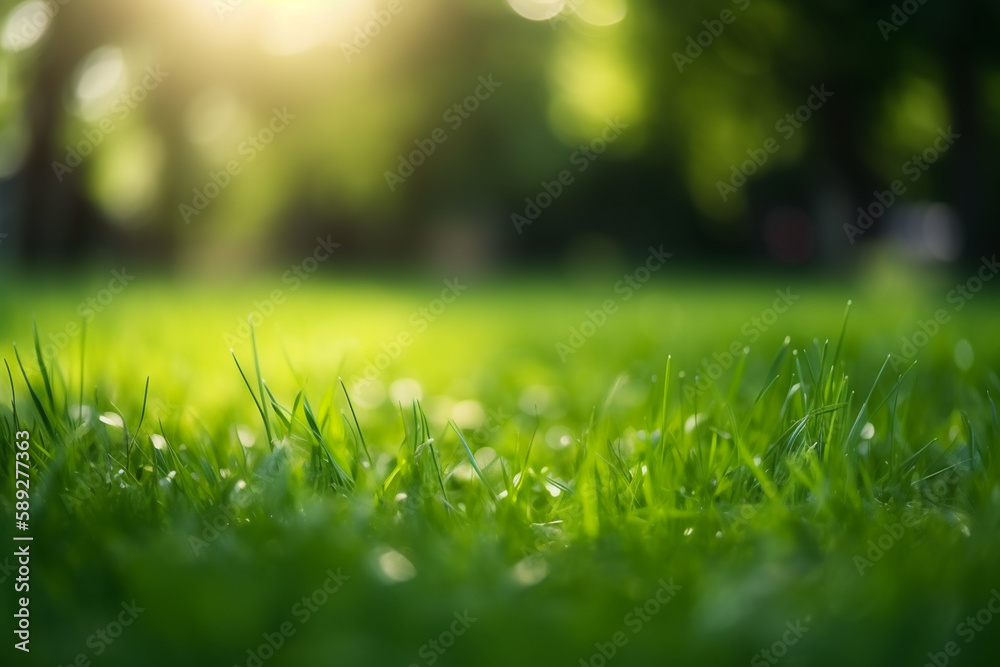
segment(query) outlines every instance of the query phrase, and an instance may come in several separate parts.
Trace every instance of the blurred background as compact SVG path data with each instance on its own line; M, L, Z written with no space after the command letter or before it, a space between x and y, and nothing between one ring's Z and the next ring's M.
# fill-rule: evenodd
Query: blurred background
M6 266L50 267L121 258L185 272L237 271L307 253L321 234L349 247L340 264L486 269L562 263L621 262L665 242L679 259L704 263L794 266L839 271L875 253L932 265L972 261L997 248L996 150L1000 139L1000 57L994 41L1000 6L987 0L864 3L857 1L723 0L667 3L647 0L3 0L0 50L0 257Z

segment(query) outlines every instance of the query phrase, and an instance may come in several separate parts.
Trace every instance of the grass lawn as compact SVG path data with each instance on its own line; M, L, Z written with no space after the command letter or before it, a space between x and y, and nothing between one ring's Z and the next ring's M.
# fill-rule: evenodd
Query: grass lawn
M555 280L372 283L262 280L236 285L179 284L141 275L111 286L112 275L77 281L9 281L0 299L0 353L11 369L0 385L0 533L15 547L16 432L30 433L30 658L12 650L11 632L2 650L38 665L374 665L378 666L643 665L996 665L1000 639L1000 469L997 413L1000 305L988 288L959 304L947 296L962 277L915 282L907 275L880 270L849 284L665 274L625 295L612 276L570 288ZM12 549L4 548L0 608L8 620L16 610ZM254 343L244 322L255 311Z

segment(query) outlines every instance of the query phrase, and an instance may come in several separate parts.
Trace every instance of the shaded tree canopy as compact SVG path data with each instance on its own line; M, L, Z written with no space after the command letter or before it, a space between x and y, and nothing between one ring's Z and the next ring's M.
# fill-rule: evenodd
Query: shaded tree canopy
M1000 6L981 0L887 3L757 0L667 3L650 0L379 0L270 2L265 0L33 0L3 3L0 115L0 202L8 248L23 259L80 258L126 246L169 261L240 249L249 257L290 239L333 230L373 256L404 256L440 236L511 257L546 259L588 239L609 239L626 251L664 238L697 254L838 263L853 243L875 241L896 226L927 231L916 243L932 258L953 259L961 247L970 257L996 245L995 151L1000 133L1000 64L992 36ZM529 242L520 240L515 217L534 213ZM876 204L898 179L904 186L880 216ZM626 126L612 142L600 139L610 122ZM857 224L871 218L856 239L845 226ZM936 158L913 163L937 142Z

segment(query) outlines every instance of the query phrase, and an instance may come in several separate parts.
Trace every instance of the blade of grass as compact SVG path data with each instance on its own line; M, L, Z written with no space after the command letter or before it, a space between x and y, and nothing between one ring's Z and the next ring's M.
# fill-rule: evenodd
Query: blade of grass
M268 443L270 451L273 451L274 446L270 436L268 421L261 404L253 390L246 375L243 370L232 348L230 351L233 359L236 364L240 374L247 388L250 393L255 405L263 420L265 425L268 438Z
M472 467L488 491L495 502L498 500L496 494L491 487L488 482L483 471L482 471L460 429L453 419L448 423L455 432L463 446Z
M46 431L54 438L56 434L53 426L38 395L31 384L19 354L16 344L14 343L13 348L15 352L15 356L33 403L38 411L41 420Z
M33 322L33 335L34 347L39 366L42 376L46 395L53 413L57 412L54 395L52 388L48 370L42 352L37 326L37 322Z
M361 444L367 458L370 466L375 467L366 443L363 433L348 392L342 378L338 377L338 379L348 403Z
M264 399L265 392L264 385L255 334L255 329L251 321L250 326L252 348L256 375L258 384L258 390L261 398L259 406L264 422L269 445L273 450L273 435L268 414L267 405Z

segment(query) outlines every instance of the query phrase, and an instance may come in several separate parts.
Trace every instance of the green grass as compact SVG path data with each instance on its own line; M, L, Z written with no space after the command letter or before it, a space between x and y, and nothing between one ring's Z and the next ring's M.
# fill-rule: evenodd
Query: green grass
M808 630L781 658L781 664L921 665L952 640L961 649L954 665L993 664L1000 645L1000 618L969 636L956 626L985 607L1000 582L1000 476L997 458L998 300L984 292L951 318L910 363L896 370L886 358L945 302L948 281L900 291L899 277L879 274L849 285L791 284L800 299L755 341L741 331L790 283L780 279L753 283L671 277L642 289L563 364L554 346L613 293L614 278L569 289L553 280L474 284L422 332L408 316L440 293L440 282L391 285L312 282L294 293L244 341L226 337L274 284L195 286L139 277L61 350L46 348L102 283L23 284L0 295L1 311L18 317L0 322L11 379L0 388L0 508L5 541L13 534L14 431L30 430L34 470L31 489L33 664L69 664L82 652L96 665L247 665L248 653L287 622L295 632L266 664L430 665L434 641L465 611L476 619L434 665L579 665L619 638L611 665L773 664L759 656L800 620ZM91 637L133 600L145 610L100 656ZM413 337L375 382L360 386L353 378L403 331ZM338 570L349 578L307 617L297 604ZM740 350L718 379L696 391L696 376L731 348ZM652 616L635 612L662 588L661 580L681 588ZM8 578L0 602L5 617L14 606ZM880 538L887 550L864 562Z

